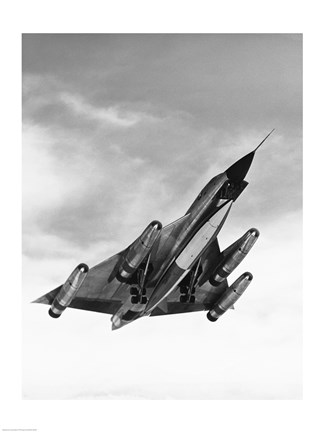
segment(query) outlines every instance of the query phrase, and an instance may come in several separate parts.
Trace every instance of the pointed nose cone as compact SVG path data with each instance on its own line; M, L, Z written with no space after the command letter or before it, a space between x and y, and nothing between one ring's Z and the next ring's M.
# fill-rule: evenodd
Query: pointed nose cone
M240 159L227 169L225 172L229 180L236 182L239 182L243 180L248 172L253 160L254 154L255 152L253 151Z
M258 149L267 139L273 132L276 129L272 129L270 133L266 136L254 150L236 162L230 167L225 171L226 174L229 180L231 180L235 182L239 182L243 180L248 172L253 160L254 156L255 153Z

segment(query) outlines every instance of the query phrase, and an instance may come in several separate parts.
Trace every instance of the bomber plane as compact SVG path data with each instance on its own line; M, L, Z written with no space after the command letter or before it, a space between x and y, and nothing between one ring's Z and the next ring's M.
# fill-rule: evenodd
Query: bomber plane
M122 251L89 269L86 264L79 264L64 283L33 302L50 305L49 315L57 319L67 307L111 314L112 330L118 329L142 317L184 313L198 311L207 311L208 320L215 321L234 305L252 281L252 273L244 272L232 285L228 285L227 278L241 262L251 249L260 235L256 228L249 229L244 235L224 250L220 249L217 237L223 226L233 204L248 184L245 179L253 160L256 151L274 130L272 130L255 149L237 161L222 173L212 178L199 194L184 216L164 227L159 221L152 221L132 244Z

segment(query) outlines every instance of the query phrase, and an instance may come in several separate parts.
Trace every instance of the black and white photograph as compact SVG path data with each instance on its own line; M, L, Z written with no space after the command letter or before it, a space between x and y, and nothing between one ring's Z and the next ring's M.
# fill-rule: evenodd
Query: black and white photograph
M1 47L1 119L1 281L0 432L69 432L110 431L159 432L220 430L224 432L323 431L322 415L324 378L322 262L322 110L324 66L321 57L323 42L321 3L275 0L271 2L191 0L137 1L69 0L20 2L14 0L2 6Z
M22 38L22 279L23 332L22 337L22 400L302 400L302 81L303 35L299 33L162 33L132 34L24 33Z

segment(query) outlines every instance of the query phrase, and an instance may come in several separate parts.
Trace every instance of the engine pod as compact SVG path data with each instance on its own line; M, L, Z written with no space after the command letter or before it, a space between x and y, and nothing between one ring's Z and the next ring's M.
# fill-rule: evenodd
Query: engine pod
M128 249L126 253L125 257L119 269L116 277L120 282L124 282L131 278L131 277L145 258L146 258L152 248L160 233L162 228L162 224L158 221L152 221L146 228L143 232Z
M229 309L233 307L234 304L240 297L247 288L251 282L253 278L252 273L246 272L240 276L226 291L223 295L216 303L210 311L208 312L207 317L210 321L215 321Z
M85 264L81 263L76 267L67 280L62 286L59 292L55 298L49 310L49 315L54 318L58 318L62 313L69 305L78 292L88 273L89 267Z
M217 286L221 284L235 269L243 260L249 252L257 240L259 236L259 232L256 228L252 228L245 233L242 237L222 252L224 253L224 258L221 264L217 268L212 277L210 277L209 281L213 286Z

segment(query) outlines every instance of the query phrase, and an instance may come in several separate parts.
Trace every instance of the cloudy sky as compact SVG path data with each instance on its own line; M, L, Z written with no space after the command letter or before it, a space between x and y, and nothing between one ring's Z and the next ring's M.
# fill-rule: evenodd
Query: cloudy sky
M302 397L301 372L302 350L301 259L302 183L302 36L289 34L277 35L30 35L23 35L23 398L30 399L297 399ZM199 191L211 177L223 171L237 159L254 148L273 127L277 129L257 154L247 178L250 184L235 204L220 237L220 248L225 248L251 227L259 228L261 235L251 253L230 278L230 283L245 271L253 272L254 280L236 307L215 324L208 322L204 313L140 320L116 332L111 332L110 316L68 309L59 320L49 319L47 307L29 302L64 282L78 262L86 262L91 266L124 248L136 238L151 220L158 219L165 225L184 214Z

